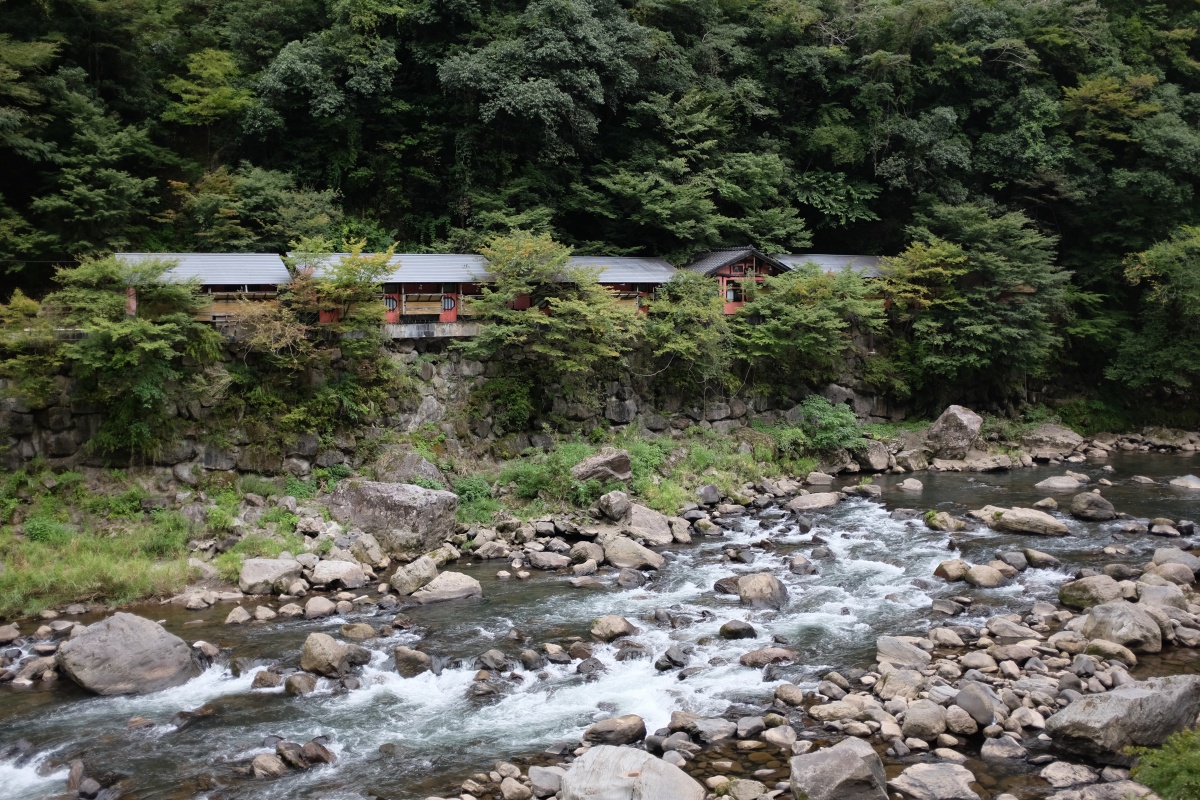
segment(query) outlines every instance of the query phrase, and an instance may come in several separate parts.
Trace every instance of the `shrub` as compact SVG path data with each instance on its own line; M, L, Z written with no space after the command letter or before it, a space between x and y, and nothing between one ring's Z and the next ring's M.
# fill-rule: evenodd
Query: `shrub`
M270 524L274 524L278 532L286 534L294 533L298 522L298 516L279 506L275 506L264 513L259 522L264 525Z
M25 537L31 541L57 545L65 544L72 538L74 534L71 528L58 521L48 517L40 516L34 516L25 521L24 527Z
M162 509L157 509L150 513L152 521L149 527L139 531L140 540L139 551L148 557L165 558L181 555L185 550L190 531L190 522L179 512Z
M278 481L273 479L258 475L244 475L239 478L238 487L243 494L257 494L265 498L278 495L280 490Z
M1139 758L1132 770L1133 778L1149 787L1164 800L1192 800L1200 796L1200 730L1192 729L1173 733L1160 748L1135 748L1130 751Z
M301 500L313 498L317 490L308 482L291 475L288 475L285 480L285 490L286 494Z

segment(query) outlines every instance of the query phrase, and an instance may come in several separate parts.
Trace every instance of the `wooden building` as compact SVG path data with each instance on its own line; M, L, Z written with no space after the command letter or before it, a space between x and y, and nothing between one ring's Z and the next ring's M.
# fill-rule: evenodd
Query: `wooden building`
M131 264L148 261L169 261L175 264L164 276L167 280L185 281L196 280L210 303L196 317L202 321L221 323L229 321L237 312L239 302L243 300L274 302L280 286L288 284L291 278L282 258L276 254L208 253L117 253L116 258Z
M645 312L659 285L670 281L676 272L675 268L663 259L643 257L579 256L571 258L570 265L596 271L598 282L614 293L619 303Z
M765 276L782 274L791 269L776 258L765 254L753 247L719 249L703 254L683 269L718 280L719 291L724 300L724 313L735 314L745 303L745 288L748 284L761 282Z

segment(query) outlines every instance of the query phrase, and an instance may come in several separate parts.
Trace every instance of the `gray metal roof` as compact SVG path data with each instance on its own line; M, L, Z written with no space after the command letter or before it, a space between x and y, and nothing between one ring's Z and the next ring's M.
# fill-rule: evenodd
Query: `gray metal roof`
M663 259L636 257L577 256L570 259L570 265L574 267L582 267L599 271L599 280L603 283L665 283L671 280L677 270Z
M433 283L437 282L458 283L472 283L491 280L491 276L487 271L487 260L482 256L474 254L395 254L390 260L393 270L382 279L381 283ZM332 261L346 257L349 253L333 253L325 261ZM320 274L321 270L318 266L316 273Z
M813 263L826 272L839 272L845 269L849 268L863 276L874 278L882 276L881 263L881 258L877 256L861 255L815 254L783 254L773 256L778 261L786 265L790 270L807 263Z
M284 284L290 282L290 276L281 257L275 254L212 253L116 253L116 257L130 264L153 260L173 261L177 264L164 275L167 279L183 281L195 278L203 285Z
M770 263L774 263L782 269L790 269L776 258L765 254L753 246L740 247L722 248L702 254L683 268L689 271L705 275L709 275L727 265L752 255Z

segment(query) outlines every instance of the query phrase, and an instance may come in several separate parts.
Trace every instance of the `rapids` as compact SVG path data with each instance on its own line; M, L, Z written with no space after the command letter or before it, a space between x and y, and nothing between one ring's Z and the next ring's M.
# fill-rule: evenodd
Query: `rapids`
M920 473L926 489L916 496L892 488L903 476L878 476L882 500L853 499L815 518L811 534L801 534L791 518L775 509L748 513L723 535L665 548L667 567L638 589L596 590L574 589L565 574L536 572L528 581L496 579L505 562L454 565L483 583L484 600L405 610L417 628L363 643L375 652L357 691L333 692L326 681L307 698L286 698L280 690L250 690L253 673L267 663L296 667L303 639L312 631L335 632L346 621L384 622L391 617L362 613L314 621L282 620L226 628L227 603L199 613L150 604L130 609L164 624L189 642L204 638L256 664L235 677L227 658L184 686L137 698L100 698L86 695L65 680L29 691L0 686L0 748L26 737L37 749L29 764L0 763L0 797L10 800L61 797L69 759L84 758L93 776L112 771L128 777L129 797L147 800L262 798L269 800L339 800L373 795L393 800L415 800L448 791L449 786L501 759L533 756L557 742L574 742L592 721L631 712L643 716L650 731L665 725L673 709L719 715L733 702L766 704L779 680L811 688L826 670L869 667L878 635L918 633L937 623L927 610L934 598L967 595L975 600L962 622L975 625L998 613L1027 610L1034 600L1052 598L1078 567L1120 560L1141 564L1164 540L1153 537L1113 539L1120 524L1067 521L1072 535L1056 538L1002 535L986 530L952 534L965 559L986 562L998 551L1034 546L1062 559L1063 570L1028 570L1012 586L980 591L931 577L937 563L951 557L951 535L928 530L921 521L892 519L896 507L961 511L987 504L1026 505L1045 496L1031 485L1064 469L1060 466L996 474ZM519 669L522 679L496 701L482 705L465 697L476 670L473 658L494 647L513 657L523 648L584 636L592 620L607 613L625 615L641 629L633 638L653 651L651 658L617 661L615 646L595 645L594 654L607 668L592 681L575 674L575 664L548 667L543 677ZM1131 476L1170 477L1198 470L1196 457L1123 455L1112 458L1113 474L1095 463L1071 468L1116 482L1103 492L1119 509L1136 517L1200 518L1200 494L1132 483ZM323 734L338 757L336 764L265 783L238 778L233 770L260 752L269 734L301 742ZM769 570L784 582L791 597L783 611L749 611L711 588L720 577ZM439 673L403 679L390 666L393 647L423 641L430 653L451 663ZM803 655L798 665L763 671L739 666L737 657L778 637ZM786 569L791 554L813 550L812 533L823 539L835 557L815 560L819 574L800 577ZM673 644L692 648L689 665L703 668L680 681L677 670L657 672L653 660ZM722 622L737 618L751 622L759 635L753 640L725 641L717 633ZM178 730L170 722L175 713L209 703L217 714ZM723 550L749 546L754 563L728 562ZM1125 558L1101 555L1103 545L1126 543L1135 553ZM1162 669L1200 671L1200 662L1189 660ZM154 721L152 729L129 729L132 716ZM655 622L655 610L665 610L667 622ZM522 642L510 637L514 628L529 638Z

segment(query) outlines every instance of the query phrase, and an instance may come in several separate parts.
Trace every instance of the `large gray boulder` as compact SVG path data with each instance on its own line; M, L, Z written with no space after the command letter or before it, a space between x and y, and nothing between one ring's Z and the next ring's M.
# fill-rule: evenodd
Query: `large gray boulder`
M1073 496L1070 507L1070 513L1073 517L1086 521L1108 521L1116 518L1117 513L1113 504L1101 495L1093 492L1085 492Z
M571 469L573 479L582 483L591 480L597 480L601 485L615 482L626 483L632 479L630 455L627 451L610 448L605 448L599 453L585 459Z
M1034 488L1047 492L1056 493L1072 493L1077 492L1082 488L1083 484L1080 480L1069 476L1053 476L1034 484Z
M923 763L910 766L894 779L887 783L890 788L913 800L979 800L979 796L969 785L976 780L974 776L968 769L958 764L950 763Z
M1050 536L1067 535L1070 531L1065 524L1049 514L1035 509L1018 507L1005 508L988 505L977 511L971 512L971 515L982 521L994 530L1018 533Z
M1095 575L1066 583L1061 586L1058 594L1059 602L1067 606L1082 609L1109 602L1122 597L1122 591L1117 581L1108 575Z
M741 604L757 608L781 609L788 599L788 592L781 582L770 573L758 573L739 577L737 585Z
M561 779L562 800L703 800L706 793L702 786L676 766L669 764L642 750L601 744L593 747L573 762Z
M326 587L335 585L347 589L355 589L360 588L366 584L366 576L360 564L337 560L323 560L314 567L309 581L313 586Z
M245 594L268 594L274 591L285 593L290 585L301 576L302 565L294 559L249 558L243 562L239 575L239 587Z
M1093 606L1085 619L1082 634L1089 639L1101 639L1114 642L1137 652L1156 653L1162 650L1161 630L1153 617L1141 607L1120 599Z
M886 779L883 763L871 745L861 739L847 738L835 745L815 752L793 757L790 761L792 794L795 800L887 800Z
M957 405L951 405L939 417L930 428L926 436L925 445L934 457L946 459L963 459L978 437L982 422L982 418L971 410Z
M374 466L375 479L380 482L387 483L414 484L419 481L423 484L432 484L439 487L446 488L446 482L441 470L418 453L400 445L385 445L381 449Z
M147 694L180 685L200 674L201 669L193 654L193 649L186 642L162 628L158 623L129 613L119 612L88 627L84 633L75 635L60 646L55 657L58 669L86 690L102 695Z
M931 654L914 645L892 636L879 636L876 642L877 647L876 660L881 664L889 664L898 669L909 669L922 670L931 663Z
M1022 444L1032 457L1039 460L1048 460L1054 458L1061 458L1071 454L1083 441L1083 437L1071 430L1060 425L1045 423L1034 428L1022 437Z
M1193 475L1186 475L1170 480L1169 485L1173 487L1194 490L1200 490L1200 477Z
M443 572L412 595L411 599L423 605L433 604L455 600L482 597L482 586L476 579L461 573L453 572Z
M436 548L454 533L457 496L450 492L425 489L414 485L355 480L345 480L340 482L329 499L328 506L334 518L346 525L351 525L373 535L387 554L405 559L411 559Z
M429 555L423 555L410 563L398 567L390 580L390 585L400 596L407 596L421 588L437 577L438 573L436 562Z
M605 559L613 566L619 569L632 569L639 570L648 569L659 570L665 565L665 559L661 555L640 545L631 539L621 536L617 536L606 541L603 546Z
M630 714L600 721L587 728L583 736L583 741L589 744L622 745L640 741L645 738L647 732L644 720L638 715Z
M835 507L840 501L843 495L836 492L817 492L798 496L789 501L785 506L787 510L795 512L802 512L818 510Z
M631 504L627 528L630 536L643 539L653 546L665 546L673 543L674 539L668 518L664 514L639 504Z
M887 447L883 442L876 440L866 440L865 446L853 453L853 458L863 470L873 472L881 472L889 468L890 454Z
M1176 675L1123 685L1106 693L1089 695L1075 701L1046 720L1046 731L1053 739L1055 746L1107 763L1130 763L1131 757L1123 751L1130 746L1159 746L1172 734L1194 725L1200 709L1200 675Z

